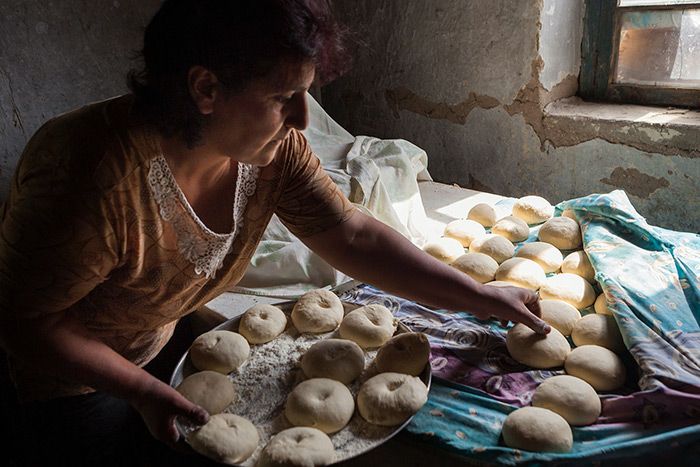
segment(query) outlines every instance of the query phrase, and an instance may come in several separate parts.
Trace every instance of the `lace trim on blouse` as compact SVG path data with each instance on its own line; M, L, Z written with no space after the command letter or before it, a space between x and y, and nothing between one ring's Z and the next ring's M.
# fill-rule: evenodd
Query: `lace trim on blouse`
M176 233L179 252L193 265L197 275L204 273L207 278L214 278L217 270L221 268L225 257L231 251L235 238L243 226L245 209L249 199L255 192L257 180L260 171L259 167L239 162L238 167L233 210L232 209L233 223L232 232L228 234L220 234L212 231L202 222L192 208L177 184L164 156L159 155L152 159L148 175L148 185L159 207L160 215L164 221L171 223Z

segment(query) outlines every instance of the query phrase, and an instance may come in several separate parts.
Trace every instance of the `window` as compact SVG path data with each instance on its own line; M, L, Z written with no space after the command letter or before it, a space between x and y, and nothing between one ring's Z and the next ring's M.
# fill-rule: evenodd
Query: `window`
M582 63L580 81L580 96L590 99L632 103L700 108L700 0L587 0L582 49Z

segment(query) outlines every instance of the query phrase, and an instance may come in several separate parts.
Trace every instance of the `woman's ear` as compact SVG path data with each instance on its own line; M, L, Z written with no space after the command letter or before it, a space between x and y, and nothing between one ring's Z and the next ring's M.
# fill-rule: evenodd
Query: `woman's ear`
M220 97L220 83L214 73L201 66L197 65L190 68L188 72L188 88L192 99L202 115L208 115L213 112L215 100Z

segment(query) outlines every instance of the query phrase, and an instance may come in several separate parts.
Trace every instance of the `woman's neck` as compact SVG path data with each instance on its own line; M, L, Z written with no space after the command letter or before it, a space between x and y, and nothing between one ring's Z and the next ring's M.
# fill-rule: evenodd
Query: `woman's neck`
M173 137L168 138L161 136L160 141L161 149L171 171L178 183L189 184L209 184L229 174L234 161L230 157L220 153L207 144L197 146L191 149L184 142L181 138Z

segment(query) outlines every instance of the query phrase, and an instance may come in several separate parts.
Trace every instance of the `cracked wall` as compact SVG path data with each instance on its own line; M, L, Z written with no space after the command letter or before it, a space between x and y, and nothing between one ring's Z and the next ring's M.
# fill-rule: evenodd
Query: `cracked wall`
M549 103L575 94L580 63L583 5L582 0L494 1L435 0L427 3L419 0L335 0L336 11L365 44L357 48L355 66L348 75L322 89L324 108L352 133L410 140L425 149L429 156L429 170L436 180L514 197L537 193L555 202L592 193L624 188L638 211L654 224L681 230L700 231L700 162L697 138L686 135L682 130L617 121L604 122L544 112Z

